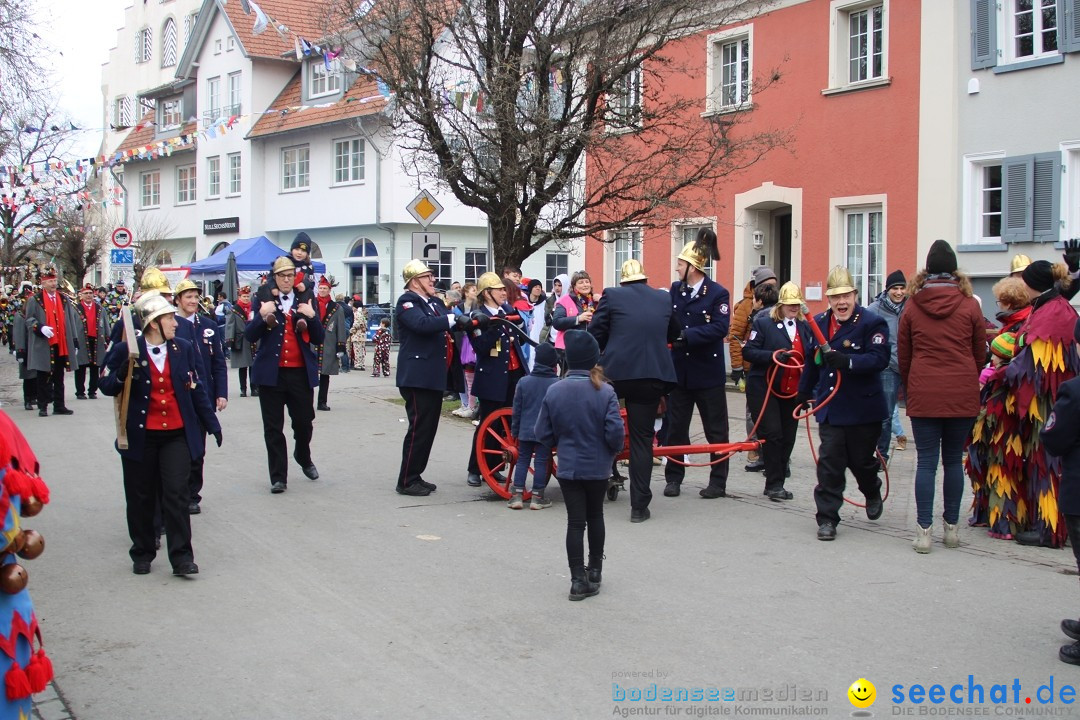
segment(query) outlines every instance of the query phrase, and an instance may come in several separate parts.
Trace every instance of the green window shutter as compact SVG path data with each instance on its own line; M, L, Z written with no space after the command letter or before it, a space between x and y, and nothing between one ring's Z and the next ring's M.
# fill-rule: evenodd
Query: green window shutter
M1080 0L1058 0L1059 48L1062 53L1080 52Z
M1032 216L1033 238L1036 242L1055 242L1059 240L1060 217L1061 173L1061 162L1060 153L1046 153L1033 156L1033 184Z
M996 32L997 9L995 0L971 0L972 69L978 69L994 67L997 59Z
M1002 213L1002 242L1029 242L1033 240L1032 209L1033 183L1033 164L1034 156L1029 155L1005 159L1002 164L1003 202Z

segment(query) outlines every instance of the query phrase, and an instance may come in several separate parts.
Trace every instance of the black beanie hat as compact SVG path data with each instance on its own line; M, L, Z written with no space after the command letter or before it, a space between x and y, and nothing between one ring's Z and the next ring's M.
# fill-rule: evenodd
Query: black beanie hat
M295 237L292 243L290 250L294 250L300 248L306 252L310 252L311 245L311 241L306 232L300 231Z
M954 273L958 269L956 256L950 245L942 239L938 239L932 244L927 256L926 265L926 269L928 273L933 274Z
M1040 292L1044 292L1052 288L1055 283L1055 278L1052 264L1045 260L1038 260L1033 262L1024 269L1022 273L1022 278L1025 284L1033 290Z
M594 337L586 331L578 330L567 330L565 334L565 354L568 370L591 370L599 361L600 355L598 343Z
M887 278L885 286L887 290L897 285L906 286L907 282L903 273L901 270L894 270Z
M551 368L555 367L558 361L557 353L555 347L551 343L545 342L539 345L535 351L535 364Z

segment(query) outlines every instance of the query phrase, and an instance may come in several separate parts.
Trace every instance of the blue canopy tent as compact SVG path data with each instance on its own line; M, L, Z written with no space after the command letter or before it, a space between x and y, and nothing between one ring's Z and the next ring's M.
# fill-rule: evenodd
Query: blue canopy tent
M241 282L250 283L256 280L259 275L269 272L275 259L288 253L263 235L255 238L241 239L212 255L184 266L189 272L188 277L194 280L212 280L224 278L230 252L234 255L237 273ZM326 273L326 267L323 262L311 261L316 273Z

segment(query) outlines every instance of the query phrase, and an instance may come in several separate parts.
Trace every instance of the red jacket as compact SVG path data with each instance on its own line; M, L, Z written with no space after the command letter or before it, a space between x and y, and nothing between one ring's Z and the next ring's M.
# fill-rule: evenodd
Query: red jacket
M976 417L980 409L980 392L978 375L986 360L986 333L980 308L976 300L963 294L955 279L934 279L928 281L909 301L900 317L898 333L898 360L907 400L907 416L912 417Z

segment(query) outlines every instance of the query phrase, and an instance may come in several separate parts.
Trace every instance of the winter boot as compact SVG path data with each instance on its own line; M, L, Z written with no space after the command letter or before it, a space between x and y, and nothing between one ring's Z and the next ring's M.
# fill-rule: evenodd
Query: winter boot
M589 560L589 564L586 569L588 581L595 584L597 588L601 585L603 556L598 557L590 556Z
M960 543L959 538L958 525L945 522L944 525L944 545L948 548L958 548Z
M595 595L599 592L599 587L588 580L586 568L583 566L579 566L571 569L572 583L569 595L569 600L574 601L579 601Z
M508 508L515 510L519 510L524 507L523 496L523 489L513 488L511 496L507 504Z
M931 552L932 540L932 526L925 529L918 525L916 527L916 537L913 544L913 548L917 553L924 554Z
M551 500L545 497L544 490L536 490L534 489L532 493L530 505L530 510L541 510L551 507L552 504Z

